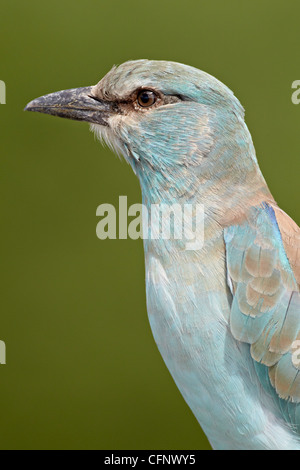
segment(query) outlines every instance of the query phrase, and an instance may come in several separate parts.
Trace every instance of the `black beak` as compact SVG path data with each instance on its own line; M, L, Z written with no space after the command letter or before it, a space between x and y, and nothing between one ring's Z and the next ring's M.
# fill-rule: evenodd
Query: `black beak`
M83 87L73 89L60 91L43 96L32 101L26 106L24 110L27 111L39 112L74 120L83 121L106 126L108 125L107 121L113 111L112 102L102 100L92 95L92 87Z

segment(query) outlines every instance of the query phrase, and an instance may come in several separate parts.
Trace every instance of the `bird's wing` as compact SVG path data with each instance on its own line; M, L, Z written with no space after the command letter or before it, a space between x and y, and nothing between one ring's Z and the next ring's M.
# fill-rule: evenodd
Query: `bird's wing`
M283 211L275 206L273 207L275 215L281 235L283 243L289 262L294 274L299 287L300 287L300 229L296 223Z
M226 251L228 280L233 296L230 320L231 332L236 339L251 344L250 350L260 381L267 391L272 394L286 420L293 425L296 431L300 434L300 310L299 277L300 229L282 210L265 203L258 207L252 208L243 222L226 228L224 232Z

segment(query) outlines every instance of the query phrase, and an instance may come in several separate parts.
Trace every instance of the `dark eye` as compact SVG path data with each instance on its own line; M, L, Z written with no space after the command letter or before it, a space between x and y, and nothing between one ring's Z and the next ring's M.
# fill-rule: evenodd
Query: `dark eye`
M147 90L144 90L140 91L137 97L138 104L142 107L149 107L153 105L155 103L156 99L156 95L153 91Z

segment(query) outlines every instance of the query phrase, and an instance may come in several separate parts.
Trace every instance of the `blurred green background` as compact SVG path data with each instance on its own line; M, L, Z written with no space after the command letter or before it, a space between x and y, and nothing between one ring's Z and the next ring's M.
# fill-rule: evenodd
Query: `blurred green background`
M95 84L115 64L141 58L173 60L195 66L217 77L232 89L246 109L246 121L251 131L262 170L277 201L299 224L300 216L298 203L299 189L300 107L291 103L291 83L300 78L299 59L299 1L252 0L247 1L153 0L147 3L138 1L62 0L43 1L39 0L0 0L0 32L1 48L0 77L7 85L7 105L0 105L1 155L1 303L0 339L5 341L7 349L7 365L0 366L0 396L1 404L0 449L210 449L209 444L192 414L179 393L158 352L149 327L145 304L143 241L121 240L100 241L96 236L96 207L103 202L117 204L119 195L127 195L129 204L141 201L139 185L130 168L95 141L86 124L23 112L26 103L36 97L57 90Z

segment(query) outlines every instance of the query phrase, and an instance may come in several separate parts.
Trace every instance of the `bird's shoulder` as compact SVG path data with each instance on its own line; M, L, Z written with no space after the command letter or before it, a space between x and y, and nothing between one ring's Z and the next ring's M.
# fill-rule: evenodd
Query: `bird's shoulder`
M281 236L287 257L294 274L297 282L300 287L300 230L299 226L295 223L293 219L290 217L282 210L276 205L272 205L278 225Z

